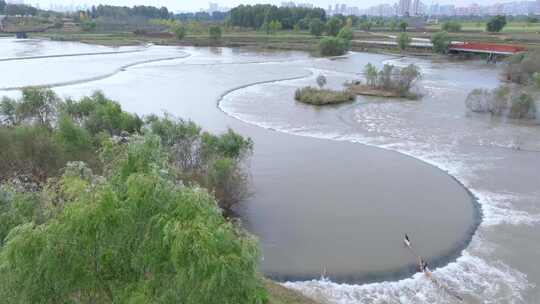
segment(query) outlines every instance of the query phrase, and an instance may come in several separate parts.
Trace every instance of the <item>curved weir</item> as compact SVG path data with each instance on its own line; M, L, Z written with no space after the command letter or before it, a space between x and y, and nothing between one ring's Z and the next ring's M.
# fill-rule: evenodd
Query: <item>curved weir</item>
M285 265L283 260L272 261L272 255L282 253L274 253L273 248L262 250L265 255L263 266L264 273L273 279L284 282L289 281L307 281L320 278L325 278L337 283L363 283L402 279L417 273L417 266L415 262L417 251L413 250L412 262L405 265L388 268L383 271L376 270L372 271L365 271L354 266L354 258L348 255L347 264L351 270L332 270L336 265L330 256L319 256L317 264L309 270L295 272L296 261ZM310 69L308 74L301 76L263 81L237 87L227 91L218 97L217 104L223 113L247 123L271 130L307 137L317 137L330 140L349 141L350 139L306 133L286 127L268 124L264 121L255 121L242 115L243 113L234 112L229 108L223 106L223 102L229 97L229 102L234 104L234 95L236 91L240 96L242 90L262 85L284 83L296 80L301 80L311 77L317 73L340 73L333 70L316 70ZM455 177L445 172L450 179L466 192L473 207L473 219L461 237L455 240L443 251L434 256L422 256L429 259L431 267L438 268L456 260L464 249L468 246L481 222L482 216L481 206L475 196ZM438 172L441 168L405 154L409 158L415 162L420 162ZM252 229L266 229L263 227L255 227L260 224L247 220L253 224ZM251 99L241 101L247 103L258 98L250 95ZM368 246L373 246L376 239L372 238L370 243L364 243ZM339 253L332 253L336 260L340 260ZM347 242L364 242L351 238ZM402 154L395 150L383 148L394 153ZM267 98L281 99L280 95ZM404 255L410 254L405 250L401 250ZM337 234L333 236L339 238L342 234ZM377 149L381 148L375 145L371 145ZM296 246L306 246L300 243ZM350 75L352 73L341 73ZM333 216L328 213L328 217ZM275 251L281 251L281 248Z

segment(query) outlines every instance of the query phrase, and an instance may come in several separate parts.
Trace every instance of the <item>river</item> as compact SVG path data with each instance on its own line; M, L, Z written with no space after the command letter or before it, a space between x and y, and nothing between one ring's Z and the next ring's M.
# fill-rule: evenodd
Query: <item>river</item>
M0 95L18 95L17 88L27 85L53 85L58 95L77 97L87 95L98 89L121 103L125 109L142 115L165 112L195 121L209 131L222 132L230 128L254 139L255 150L250 163L254 195L237 210L249 230L260 238L263 257L261 268L264 273L305 294L334 303L453 303L453 294L459 294L469 303L535 303L539 297L540 269L536 261L540 251L540 197L538 177L540 154L540 128L536 123L520 124L467 114L463 101L469 91L478 87L491 88L498 85L498 68L479 62L458 63L357 53L338 59L313 58L302 52L255 52L247 50L220 48L183 48L158 46L111 48L69 43L63 52L60 42L0 39L3 50L0 54ZM423 78L419 85L424 95L420 101L392 101L375 98L359 98L353 103L320 109L295 103L292 96L297 87L315 84L315 75L324 74L333 88L354 77L368 61L379 66L385 63L404 65L412 62L421 67ZM416 251L426 257L435 270L434 275L446 288L438 288L421 274L413 274L415 257L402 246L404 232L410 233Z

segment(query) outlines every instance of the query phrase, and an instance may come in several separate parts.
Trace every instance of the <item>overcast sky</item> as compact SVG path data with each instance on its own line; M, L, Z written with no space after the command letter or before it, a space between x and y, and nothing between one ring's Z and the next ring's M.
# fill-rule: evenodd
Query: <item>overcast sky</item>
M283 0L214 0L212 1L176 0L90 0L25 0L24 3L34 4L38 4L43 8L48 8L51 3L55 4L70 5L85 4L90 5L95 4L126 5L124 6L142 5L165 6L174 11L197 11L202 8L204 9L208 7L208 2L218 3L222 6L233 7L240 4L273 3L279 5ZM343 3L352 6L356 6L363 8L383 3L394 3L399 0L311 0L299 0L295 3L311 3L324 8L337 3ZM464 5L472 3L486 4L500 2L508 2L504 0L499 1L495 0L423 0L424 3L429 4L434 3Z

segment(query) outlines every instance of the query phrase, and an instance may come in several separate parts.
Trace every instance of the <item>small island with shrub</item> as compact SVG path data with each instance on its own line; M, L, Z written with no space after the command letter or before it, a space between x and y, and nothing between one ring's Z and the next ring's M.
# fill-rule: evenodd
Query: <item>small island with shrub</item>
M309 104L321 106L324 105L338 104L346 102L354 101L355 95L348 90L344 90L340 91L336 90L324 89L327 81L325 75L319 75L316 80L319 88L315 88L310 86L302 88L296 90L295 95L295 100L299 102Z
M417 80L421 78L421 74L419 69L416 65L411 64L404 68L399 68L389 64L386 64L380 71L373 65L369 63L364 67L364 75L366 80L365 84L358 80L346 84L350 92L356 95L374 96L392 98L399 98L416 99L420 96L416 93L412 92L412 89Z

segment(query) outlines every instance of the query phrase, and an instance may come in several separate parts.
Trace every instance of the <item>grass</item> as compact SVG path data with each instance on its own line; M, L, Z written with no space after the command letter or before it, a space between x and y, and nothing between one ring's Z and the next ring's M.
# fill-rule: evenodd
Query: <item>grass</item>
M265 286L269 294L269 299L268 304L320 304L322 303L306 297L302 295L298 292L284 287L276 283L269 280L265 280Z
M540 32L540 23L536 23L520 22L515 21L513 22L509 22L503 30L502 33L536 33ZM462 27L462 31L466 32L469 31L484 32L486 27L486 22L461 22ZM441 30L441 24L428 25L426 29L435 30Z
M325 89L318 89L311 87L306 87L297 90L295 94L295 99L300 102L308 104L317 105L325 105L336 104L353 101L356 96L347 90L343 91L337 91Z

